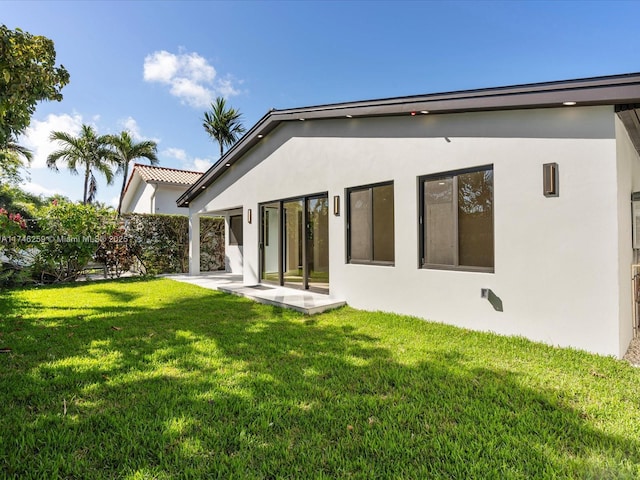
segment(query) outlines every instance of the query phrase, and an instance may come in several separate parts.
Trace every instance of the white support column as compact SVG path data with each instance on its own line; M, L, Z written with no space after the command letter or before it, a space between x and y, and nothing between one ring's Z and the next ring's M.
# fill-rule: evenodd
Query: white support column
M189 215L189 275L198 275L200 272L200 215L191 212Z

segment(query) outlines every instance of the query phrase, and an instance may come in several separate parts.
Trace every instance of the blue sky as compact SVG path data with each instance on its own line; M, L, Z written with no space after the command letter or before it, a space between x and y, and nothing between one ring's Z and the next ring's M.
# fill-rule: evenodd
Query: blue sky
M286 108L349 101L636 72L640 71L640 36L632 25L640 15L640 2L535 2L435 2L240 1L232 2L75 1L71 2L3 1L0 5L0 23L50 38L55 42L58 64L63 64L71 74L71 83L63 89L64 101L39 104L27 135L20 140L37 153L25 188L37 193L62 193L76 201L82 196L82 180L63 169L58 174L44 168L44 159L54 146L47 139L50 130L64 130L77 134L82 123L94 124L99 133L116 133L128 127L136 137L157 140L161 166L203 170L217 160L218 146L203 132L202 118L209 101L217 95L225 95L231 105L242 112L245 126L249 128L271 108ZM117 186L107 187L103 178L99 178L98 200L112 205L119 192Z

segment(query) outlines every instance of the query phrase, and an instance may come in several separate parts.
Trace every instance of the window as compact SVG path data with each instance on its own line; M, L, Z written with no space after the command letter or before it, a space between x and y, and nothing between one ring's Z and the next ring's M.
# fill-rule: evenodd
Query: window
M243 246L243 232L242 215L233 215L229 217L229 245Z
M442 268L468 270L493 271L494 267L493 179L493 166L485 166L470 170L452 172L420 178L420 198L421 266L427 268Z
M347 205L348 209L347 216L348 245L347 250L348 261L352 263L366 263L393 264L394 260L394 190L393 183L387 183L363 187L358 187L347 190Z

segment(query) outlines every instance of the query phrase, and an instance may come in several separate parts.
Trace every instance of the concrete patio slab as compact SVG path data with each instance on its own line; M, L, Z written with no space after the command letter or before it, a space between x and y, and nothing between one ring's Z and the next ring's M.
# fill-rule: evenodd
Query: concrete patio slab
M224 272L211 272L192 276L188 275L172 274L162 276L178 281L189 283L210 289L245 297L261 303L292 309L302 313L310 315L320 313L346 305L346 301L332 298L328 295L302 290L277 286L262 284L250 286L242 284L242 275L237 275Z

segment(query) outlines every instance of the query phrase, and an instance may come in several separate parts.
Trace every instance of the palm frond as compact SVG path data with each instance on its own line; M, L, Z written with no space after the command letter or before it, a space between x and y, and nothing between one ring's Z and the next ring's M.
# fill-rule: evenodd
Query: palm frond
M137 159L146 158L151 165L158 165L157 151L157 143L150 140L135 142L130 133L126 130L117 135L112 135L108 136L107 143L111 146L113 155L112 159L117 168L115 174L124 176L121 189L118 209L118 213L121 213L121 209L130 163Z
M235 143L246 130L241 123L241 113L232 108L227 108L225 99L219 96L211 106L211 110L204 113L203 126L205 130L220 146L220 156L222 157L225 147L230 147Z
M92 126L83 124L80 135L76 137L66 132L55 131L50 134L50 140L59 143L60 149L53 152L47 158L47 166L58 171L58 161L65 161L71 174L78 174L78 167L82 165L89 176L85 176L85 182L89 181L89 185L85 184L85 202L94 200L97 189L97 181L92 170L102 173L110 185L113 181L113 172L110 166L114 164L116 158L109 142L109 136L105 135L99 136Z
M25 160L29 163L33 160L33 155L32 151L25 147L19 144L14 140L11 137L6 144L0 148L0 150L3 150L11 154L12 153L17 155Z

